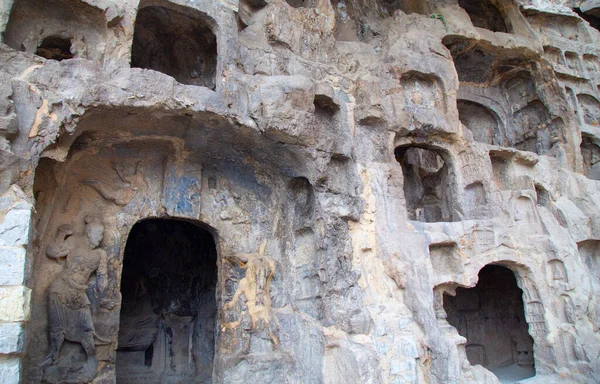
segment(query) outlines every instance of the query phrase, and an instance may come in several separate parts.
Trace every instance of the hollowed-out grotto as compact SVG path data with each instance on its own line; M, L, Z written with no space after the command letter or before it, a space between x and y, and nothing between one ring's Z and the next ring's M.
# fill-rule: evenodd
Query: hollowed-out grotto
M351 384L600 383L600 1L586 0L3 0L0 4L0 384L278 383Z

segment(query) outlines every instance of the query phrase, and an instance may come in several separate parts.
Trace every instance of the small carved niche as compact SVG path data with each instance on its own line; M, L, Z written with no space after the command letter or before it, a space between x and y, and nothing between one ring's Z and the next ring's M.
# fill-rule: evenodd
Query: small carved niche
M29 52L45 58L59 61L72 58L81 58L93 60L100 60L104 54L104 46L103 42L106 38L107 26L104 13L101 9L82 1L62 0L47 1L43 0L15 0L6 29L3 36L3 41L10 47L16 50Z
M502 133L500 130L499 120L496 114L488 108L478 103L466 100L458 100L457 105L459 114L459 118L462 124L466 126L472 133L475 141L492 145L503 145Z
M294 231L303 231L309 229L312 224L314 212L314 191L313 187L307 179L303 177L292 178L288 184L288 202L290 202L293 213Z
M576 318L575 307L573 301L570 296L566 294L561 294L559 300L559 309L558 314L560 319L562 323L567 324L575 324Z
M518 223L528 223L530 224L539 222L535 209L535 205L530 197L522 194L518 194L512 197L510 201L512 212L513 219ZM534 230L535 226L531 226L532 230Z
M585 123L591 126L600 127L600 101L593 96L588 94L578 94L577 97L578 104L581 112L582 117Z
M317 94L314 99L315 117L318 123L323 125L328 126L332 129L336 121L340 108L338 104L330 97L325 95L321 95Z
M578 54L574 52L568 51L566 52L565 53L565 57L567 65L569 68L577 73L581 73L581 66Z
M536 198L537 205L539 205L543 207L548 207L550 206L552 202L552 198L548 190L539 184L535 184Z
M568 284L569 280L568 279L567 272L564 264L561 260L553 259L548 262L550 279L551 279L551 284L562 283Z
M565 59L563 54L561 50L558 48L551 46L544 46L543 49L544 49L544 53L547 59L556 65L565 65Z
M509 32L503 16L499 9L495 6L491 0L459 0L459 4L468 14L474 26L490 30L494 32Z
M484 218L489 216L490 212L488 201L487 193L482 182L476 181L466 186L464 192L464 196L463 198L465 212L468 218Z
M511 182L510 179L510 170L511 164L510 160L504 157L495 154L490 152L489 154L492 167L492 171L494 179L500 190L505 190L510 189Z
M166 74L183 84L203 86L212 89L216 87L217 57L217 40L213 28L214 22L204 13L194 9L165 2L162 6L154 5L144 6L143 0L136 18L132 48L131 67L150 69L158 71Z
M396 148L395 153L396 160L402 165L404 180L404 192L409 220L428 222L453 221L452 207L454 203L448 163L442 156L442 152L431 148L414 145L407 145Z
M445 93L443 89L441 80L436 76L413 71L401 75L400 84L406 96L405 105L405 109L410 112L417 112L421 110L437 110L442 114L446 112L446 108Z
M73 58L73 54L71 52L71 46L72 40L69 38L64 38L57 36L50 36L46 37L38 47L35 53L37 55L45 58L60 61Z
M590 136L582 134L582 140L580 148L583 159L584 171L585 175L590 179L595 180L600 180L600 147L598 144L598 140Z
M585 54L584 53L583 58L584 65L589 74L597 73L600 69L600 62L597 56L589 54Z

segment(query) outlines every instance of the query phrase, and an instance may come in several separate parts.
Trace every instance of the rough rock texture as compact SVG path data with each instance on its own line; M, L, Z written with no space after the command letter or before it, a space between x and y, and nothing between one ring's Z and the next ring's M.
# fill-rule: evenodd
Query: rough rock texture
M0 383L154 383L483 383L514 382L536 375L528 383L597 382L600 375L600 21L599 1L546 0L8 0L0 6Z

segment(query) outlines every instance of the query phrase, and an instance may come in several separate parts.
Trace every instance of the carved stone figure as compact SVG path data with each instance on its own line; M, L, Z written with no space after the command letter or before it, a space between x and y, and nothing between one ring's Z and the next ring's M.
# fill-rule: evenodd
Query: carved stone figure
M95 356L96 339L99 344L109 343L96 335L91 312L91 304L86 292L92 275L96 274L97 289L102 293L106 287L107 253L99 247L104 235L104 227L98 218L87 216L85 220L85 232L75 235L70 225L63 225L58 228L56 242L49 245L46 250L47 257L57 259L66 257L65 267L50 286L48 294L50 352L41 364L46 367L43 380L50 383L65 382L77 383L90 381L95 375L97 362ZM59 361L62 346L65 340L80 344L85 353L85 361L76 363ZM107 301L101 301L100 306L110 309L115 304Z
M102 197L113 202L118 205L126 205L140 192L147 192L148 186L145 180L145 173L140 167L141 162L137 162L134 173L130 175L126 175L118 165L114 163L110 165L124 185L124 188L116 189L108 185L101 181L93 179L83 180L82 183L89 186L101 194Z

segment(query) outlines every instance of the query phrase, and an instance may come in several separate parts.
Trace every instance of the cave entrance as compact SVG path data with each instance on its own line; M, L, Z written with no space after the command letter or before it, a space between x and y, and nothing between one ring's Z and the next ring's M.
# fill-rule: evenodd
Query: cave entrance
M490 370L499 378L502 383L513 383L523 379L535 376L533 349L533 340L529 333L524 311L523 292L517 285L514 273L508 268L496 265L486 265L479 273L479 281L474 288L457 288L455 297L444 295L443 305L447 315L447 321L458 330L459 334L467 339L466 350L467 357L472 365L479 364Z
M217 252L213 235L200 225L187 221L171 219L145 219L132 226L125 248L121 284L122 303L116 365L117 383L211 383L215 346L216 314Z
M216 83L215 79L217 68L217 40L212 28L212 20L206 15L201 12L188 7L170 5L165 7L152 5L141 8L138 12L135 24L132 48L131 67L150 69L167 74L182 84L204 86L214 90Z

